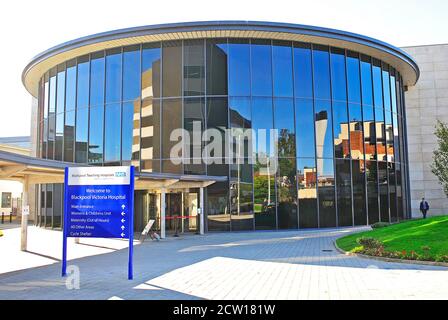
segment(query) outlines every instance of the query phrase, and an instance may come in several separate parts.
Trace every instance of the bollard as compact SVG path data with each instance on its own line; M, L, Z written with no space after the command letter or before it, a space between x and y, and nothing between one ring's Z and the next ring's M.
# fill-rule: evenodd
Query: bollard
M0 223L4 224L4 212L2 212L2 217L1 221L3 221Z
M10 218L9 221L11 225L12 222L12 211L10 214Z

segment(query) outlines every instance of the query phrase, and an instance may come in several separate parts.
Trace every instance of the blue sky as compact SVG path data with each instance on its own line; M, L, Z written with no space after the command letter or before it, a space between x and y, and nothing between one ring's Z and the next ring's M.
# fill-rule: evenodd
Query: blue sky
M279 0L271 1L261 0L253 1L231 0L220 1L176 0L163 1L149 0L120 0L98 1L91 0L63 1L46 0L32 1L17 1L2 2L0 25L3 43L0 58L2 74L0 81L2 108L0 112L0 136L29 135L30 121L31 98L21 84L21 72L29 60L38 53L58 44L82 36L115 29L144 25L173 22L216 20L250 20L283 22L313 25L338 29L358 33L385 41L399 47L418 45L448 43L448 0L378 0L374 1L356 0L319 0L305 1L299 0L289 1Z

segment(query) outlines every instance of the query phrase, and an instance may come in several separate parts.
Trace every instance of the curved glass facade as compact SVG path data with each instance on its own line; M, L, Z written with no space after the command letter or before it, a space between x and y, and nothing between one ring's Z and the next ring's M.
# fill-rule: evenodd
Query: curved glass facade
M404 134L404 104L402 79L397 71L379 60L343 49L305 43L272 40L219 38L151 43L105 50L76 58L49 70L39 83L39 131L38 156L42 158L96 165L134 165L139 171L181 174L227 176L229 181L215 183L206 189L207 231L261 230L334 227L372 224L379 221L397 221L407 217L407 173ZM183 128L192 134L196 123L203 129L215 129L223 133L225 129L278 129L278 149L253 143L253 153L259 157L278 158L278 170L270 173L267 164L248 162L248 154L236 154L241 161L236 164L220 164L197 161L206 145L197 145L178 157L191 159L190 164L174 164L170 150L177 143L169 140L173 129ZM48 226L47 215L51 213L51 227L60 225L61 187L57 185L42 185L40 189L40 223Z

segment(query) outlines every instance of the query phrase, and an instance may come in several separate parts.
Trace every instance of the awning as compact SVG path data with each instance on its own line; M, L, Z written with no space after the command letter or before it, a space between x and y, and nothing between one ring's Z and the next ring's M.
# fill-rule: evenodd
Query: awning
M70 163L66 162L43 159L2 151L0 149L0 180L7 180L22 181L28 176L28 184L64 183L64 171L65 167L78 167L87 166L84 164ZM223 181L227 181L227 176L187 175L171 174L161 173L135 172L135 190L181 189L206 187L216 182Z

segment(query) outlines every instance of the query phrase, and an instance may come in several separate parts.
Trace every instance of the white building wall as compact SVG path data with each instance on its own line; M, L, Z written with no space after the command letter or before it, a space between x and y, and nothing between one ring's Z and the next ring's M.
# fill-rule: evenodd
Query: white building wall
M448 44L402 48L415 59L420 68L421 76L416 86L409 88L405 95L406 101L407 127L409 155L409 166L412 212L412 217L420 217L419 206L422 197L426 198L430 205L430 214L448 214L448 199L439 183L437 178L431 171L430 167L433 157L433 152L437 147L437 142L434 132L437 119L448 123Z

